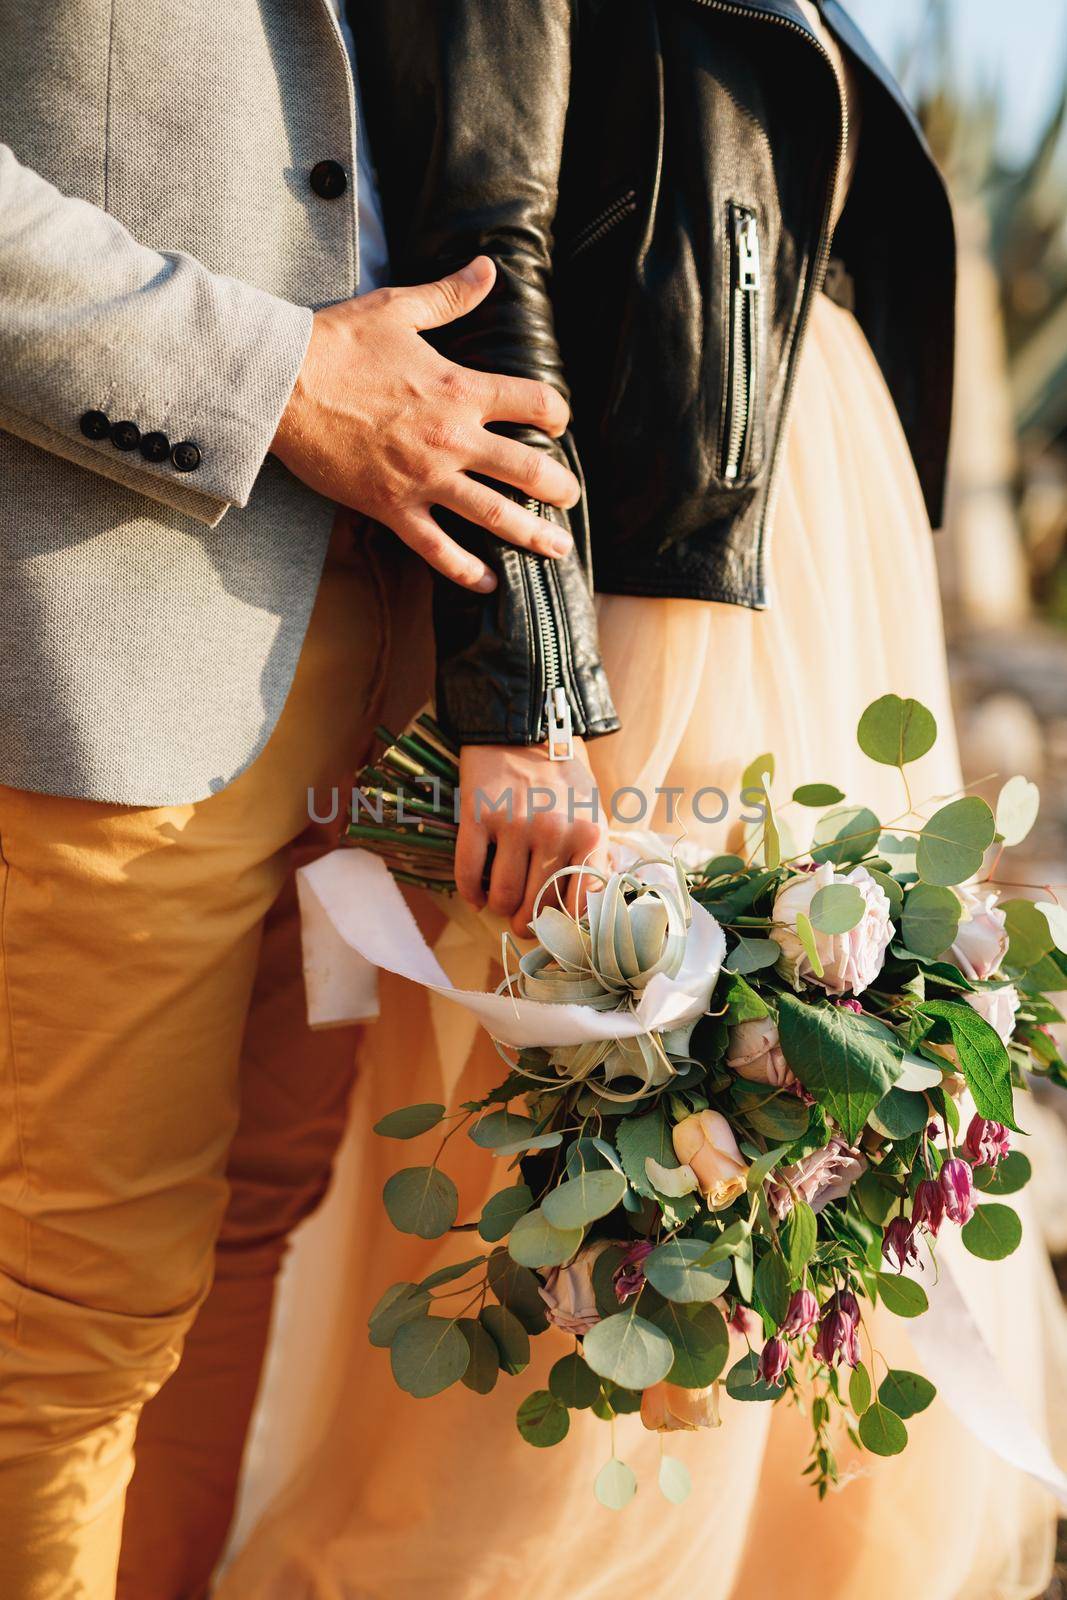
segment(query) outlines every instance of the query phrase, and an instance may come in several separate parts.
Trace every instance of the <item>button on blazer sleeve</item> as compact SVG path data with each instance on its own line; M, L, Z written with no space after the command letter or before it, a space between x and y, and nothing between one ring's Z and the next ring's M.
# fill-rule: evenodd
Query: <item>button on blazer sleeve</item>
M161 253L142 246L107 211L63 195L0 144L0 428L214 527L230 505L245 506L295 383L311 334L312 312L210 270L183 252ZM89 438L80 423L89 410L104 413L111 423L133 421L143 436L165 434L172 444L193 443L200 454L194 470L115 446L109 434Z

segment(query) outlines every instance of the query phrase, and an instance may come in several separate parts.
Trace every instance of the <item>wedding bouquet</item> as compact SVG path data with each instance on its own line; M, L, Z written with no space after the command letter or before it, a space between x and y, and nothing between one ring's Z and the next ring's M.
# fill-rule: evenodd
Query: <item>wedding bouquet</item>
M1033 1074L1067 1086L1067 1072L1048 1026L1062 1019L1047 995L1067 988L1067 914L1056 902L1000 897L981 877L988 853L1021 842L1036 818L1038 791L1022 777L1005 784L995 810L973 794L950 800L921 825L887 824L825 783L798 788L792 802L819 811L809 852L783 859L782 825L768 799L773 760L763 756L748 772L768 798L749 859L726 854L685 869L668 850L592 876L582 917L563 909L568 868L541 891L528 950L505 949L503 993L589 1014L583 1042L499 1048L507 1069L486 1097L455 1107L415 1104L386 1115L375 1131L402 1141L444 1130L434 1156L391 1177L383 1201L395 1227L429 1240L454 1231L476 1234L486 1249L415 1282L393 1284L370 1316L371 1342L390 1349L394 1380L412 1396L429 1397L459 1381L480 1395L528 1366L531 1338L553 1329L572 1338L541 1387L517 1405L517 1429L535 1447L559 1444L576 1409L606 1420L638 1410L646 1428L667 1431L716 1425L720 1390L743 1402L790 1401L807 1411L813 1438L807 1472L821 1497L837 1479L836 1436L882 1456L905 1449L908 1419L931 1403L935 1387L920 1373L887 1368L867 1329L871 1306L909 1319L923 1315L941 1237L954 1229L972 1254L997 1261L1018 1247L1022 1224L1006 1198L1027 1183L1030 1165L1011 1138L1021 1130L1016 1101ZM353 824L354 837L407 879L441 886L450 876L455 755L430 719L422 718L363 779L363 798L388 797L389 818ZM900 768L910 817L905 768L935 743L935 720L920 703L887 695L863 713L858 743L871 759ZM441 1163L460 1132L500 1160L501 1184L476 1219L459 1220L457 1189ZM634 1473L613 1452L594 1485L599 1500L618 1509L636 1492ZM689 1492L684 1464L665 1455L659 1485L672 1502ZM434 805L396 810L401 787L434 786Z

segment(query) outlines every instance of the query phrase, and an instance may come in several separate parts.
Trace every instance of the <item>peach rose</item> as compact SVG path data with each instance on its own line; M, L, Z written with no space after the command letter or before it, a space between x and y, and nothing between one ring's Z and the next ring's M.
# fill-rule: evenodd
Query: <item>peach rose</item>
M832 863L823 863L814 871L799 874L782 885L774 903L772 936L783 952L777 964L778 969L797 990L805 983L819 986L832 995L859 994L869 986L881 970L893 933L889 898L864 867L857 867L846 874L835 873ZM798 914L810 915L812 901L819 891L836 883L857 887L866 907L859 923L847 933L834 935L813 930L815 945L824 972L817 977L796 930Z
M539 1293L547 1308L547 1319L562 1331L581 1337L602 1319L596 1305L592 1282L593 1268L602 1252L611 1245L612 1241L598 1240L579 1249L570 1262L561 1267L554 1267L546 1271L544 1284L539 1287Z
M949 952L951 959L968 979L981 981L990 978L999 968L1008 950L1009 940L1006 930L1006 914L996 905L997 897L994 892L981 892L965 884L954 891L965 913Z
M694 1431L700 1428L714 1428L720 1425L717 1382L700 1389L688 1389L662 1381L643 1391L641 1403L641 1419L645 1428L651 1431Z
M740 1023L731 1028L726 1064L728 1068L746 1080L779 1088L792 1086L796 1081L780 1047L778 1030L773 1018L769 1017Z
M744 1193L749 1169L741 1154L729 1123L719 1112L708 1109L690 1115L674 1126L672 1135L675 1154L679 1162L690 1169L711 1210L724 1209Z

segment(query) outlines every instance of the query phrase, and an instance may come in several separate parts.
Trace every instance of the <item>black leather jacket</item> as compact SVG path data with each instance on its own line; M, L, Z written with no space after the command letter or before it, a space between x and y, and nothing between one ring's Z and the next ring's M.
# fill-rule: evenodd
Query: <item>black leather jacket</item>
M502 581L489 598L440 583L435 599L439 715L464 742L540 743L547 731L546 700L570 712L575 734L598 735L618 726L598 652L587 564L600 591L767 604L766 536L793 373L814 293L844 288L884 373L903 425L933 523L940 521L951 401L955 238L946 192L915 120L887 71L837 0L823 0L822 13L859 74L864 109L859 156L846 207L831 241L827 222L846 133L837 81L828 57L794 0L382 0L351 7L370 141L379 174L395 282L429 280L485 251L498 262L499 282L481 308L433 337L452 359L474 367L548 379L571 399L573 430L555 449L583 468L588 498L568 516L579 554L558 563L523 554L453 519L448 528L492 562Z

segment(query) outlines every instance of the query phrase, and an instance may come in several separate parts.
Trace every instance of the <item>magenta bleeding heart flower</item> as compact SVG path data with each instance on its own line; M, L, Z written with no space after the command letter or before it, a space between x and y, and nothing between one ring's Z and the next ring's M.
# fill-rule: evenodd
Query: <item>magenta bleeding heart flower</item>
M780 1387L784 1385L785 1377L790 1365L790 1353L783 1339L776 1335L766 1341L760 1356L757 1368L759 1378L769 1385Z
M1011 1147L1010 1136L1007 1129L999 1122L983 1118L976 1114L970 1121L964 1143L964 1148L975 1166L995 1167L1001 1159L1010 1153Z
M752 1309L738 1300L727 1320L728 1327L740 1334L751 1342L757 1339L761 1335L763 1328L762 1318Z
M642 1263L655 1246L648 1240L638 1240L628 1248L614 1274L612 1280L618 1301L623 1304L641 1291L646 1281Z
M915 1237L915 1224L902 1216L896 1216L888 1225L884 1231L882 1245L882 1256L889 1262L895 1264L898 1272L903 1272L906 1266L919 1263L919 1255Z
M960 1225L966 1224L973 1217L976 1207L976 1200L971 1168L967 1161L954 1157L944 1162L939 1175L945 1215L949 1220Z
M780 1331L787 1338L801 1338L808 1334L818 1321L819 1309L817 1298L811 1290L803 1288L794 1292L789 1302L786 1315Z
M859 1363L860 1356L857 1333L859 1314L858 1302L849 1291L837 1291L824 1307L814 1348L817 1359L829 1367L838 1364L854 1367Z
M912 1221L915 1227L923 1227L931 1237L936 1238L944 1219L945 1210L943 1193L938 1182L931 1179L923 1179L917 1187L912 1208Z

